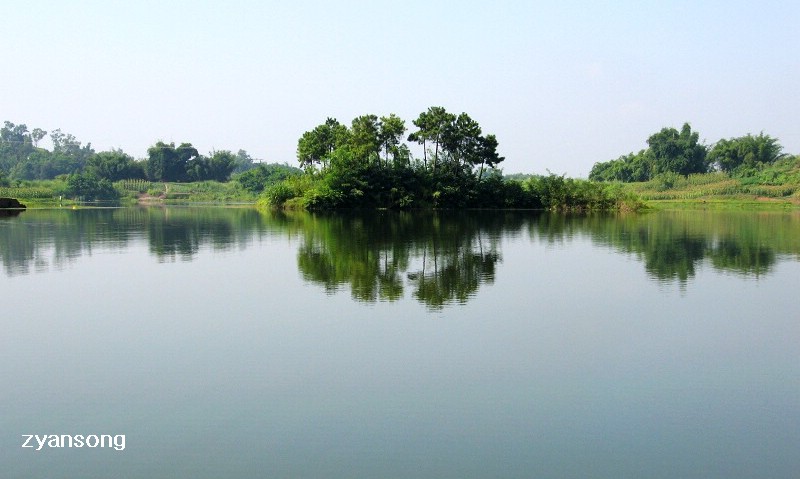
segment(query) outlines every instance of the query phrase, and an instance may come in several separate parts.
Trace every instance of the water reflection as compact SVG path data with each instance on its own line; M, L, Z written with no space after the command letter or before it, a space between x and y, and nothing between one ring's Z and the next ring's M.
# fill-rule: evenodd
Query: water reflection
M496 264L501 260L498 243L507 225L502 215L493 214L387 213L369 215L297 216L298 220L306 223L303 228L303 242L298 251L298 266L305 280L323 285L327 291L332 292L343 286L348 286L354 299L369 302L398 300L408 291L418 300L432 308L439 308L452 302L464 303L475 294L481 284L494 282Z
M7 276L12 276L47 271L52 268L58 270L85 254L89 255L98 248L109 250L124 250L144 238L150 252L160 261L192 261L203 245L225 250L237 245L246 246L264 229L264 217L255 210L248 208L152 208L85 209L73 210L29 210L19 217L0 219L0 260Z
M531 242L565 245L580 238L640 259L649 276L658 281L686 285L704 264L716 270L754 277L769 274L782 257L800 259L800 212L726 212L688 211L617 215L565 215L524 212L462 212L362 213L317 215L300 212L281 213L263 212L248 208L167 208L82 209L78 210L30 210L19 216L0 218L0 257L6 276L58 269L99 248L122 250L144 241L150 254L160 261L193 261L204 247L219 251L247 247L265 234L300 238L296 264L305 281L321 285L328 293L347 288L356 301L394 301L409 295L432 308L469 301L483 284L492 284L502 259L501 240L527 236Z
M779 254L797 256L800 251L800 212L746 212L674 211L621 216L614 221L586 221L594 233L593 240L613 246L620 251L634 254L643 261L648 274L659 281L686 283L695 276L698 267L707 259L715 270L757 277L769 273L775 265Z

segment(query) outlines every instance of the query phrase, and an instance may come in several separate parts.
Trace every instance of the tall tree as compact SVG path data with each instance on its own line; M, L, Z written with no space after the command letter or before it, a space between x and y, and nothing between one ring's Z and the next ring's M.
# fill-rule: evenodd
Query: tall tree
M380 118L379 129L379 138L381 146L385 154L385 160L388 165L389 157L391 154L395 164L397 164L402 156L402 152L400 148L402 139L406 129L404 120L392 113L388 117L384 116Z
M757 136L749 135L741 137L721 140L716 143L708 154L708 159L710 163L715 165L723 171L730 172L742 166L751 168L773 163L782 157L782 148L776 139L762 133Z
M112 182L124 179L144 179L144 169L142 164L134 160L131 156L126 154L121 150L113 150L111 151L101 152L91 156L87 162L85 173L93 175L99 179L106 179Z
M316 164L322 164L323 168L328 164L331 155L336 148L347 143L349 135L349 131L346 126L341 124L335 118L328 118L325 123L314 128L313 130L305 132L298 141L297 153L298 161L303 168L311 168Z
M429 107L427 111L420 114L418 118L412 122L419 130L410 134L408 140L423 144L424 162L427 168L428 160L428 150L427 145L429 142L433 144L433 154L431 158L431 169L435 170L438 162L440 149L442 138L446 128L455 121L456 117L452 114L447 112L444 107Z
M34 147L38 147L38 143L46 136L47 136L47 131L44 130L40 128L34 128L31 133L31 137L33 144Z
M478 153L481 135L482 131L480 125L475 121L466 113L462 113L455 117L451 118L453 121L443 124L441 134L442 151L449 167L453 170L464 169L470 168L474 164L478 163Z
M16 125L10 121L5 121L3 126L0 130L0 167L8 171L12 171L17 164L24 162L33 150L31 138L26 125L22 124Z
M360 164L368 164L374 160L378 160L381 147L380 128L377 115L370 114L359 116L352 120L351 125L349 139L351 153L355 156L355 160Z
M241 173L249 170L257 166L253 158L243 149L239 149L236 155L236 160L235 167L233 173Z
M147 177L154 181L168 181L173 182L186 181L188 177L187 172L187 168L189 161L199 156L198 151L189 143L183 143L176 148L174 143L167 144L162 141L158 141L155 145L151 146L148 150L148 159L146 169Z
M221 151L215 151L208 157L201 155L196 156L187 161L186 174L189 180L194 181L203 181L210 180L224 182L228 180L236 165L236 155L226 150Z
M647 142L653 155L654 163L654 173L674 172L683 175L688 175L694 173L702 173L708 171L708 164L706 160L708 149L703 145L698 143L699 137L698 132L692 132L690 125L686 122L680 131L673 128L664 128L659 132L649 137Z
M490 134L479 138L478 155L474 163L477 164L479 160L479 170L478 179L481 180L486 166L493 169L506 158L499 156L497 149L499 145L495 135Z

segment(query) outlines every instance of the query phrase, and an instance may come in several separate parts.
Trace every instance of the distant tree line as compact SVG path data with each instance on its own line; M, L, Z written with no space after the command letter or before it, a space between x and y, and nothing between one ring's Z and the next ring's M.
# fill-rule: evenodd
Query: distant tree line
M228 150L214 151L204 156L190 143L175 144L159 141L149 148L147 158L138 160L119 149L96 152L88 142L85 146L72 135L57 129L49 133L39 128L29 130L27 126L6 121L0 131L0 186L15 181L64 179L68 196L79 196L91 198L113 198L116 194L111 183L121 180L140 179L160 182L227 181L234 177L247 190L257 194L261 192L266 184L283 179L291 174L298 174L301 170L283 165L259 163L244 150L240 150L235 154ZM52 146L51 150L41 147L41 143L48 135Z
M246 171L257 165L244 149L235 154L226 150L212 152L208 155L202 155L189 143L182 143L176 147L174 143L159 141L148 149L148 158L139 161L119 149L96 153L89 142L85 146L73 136L58 129L49 133L39 128L29 131L25 124L17 125L6 120L0 131L0 171L10 179L27 180L40 180L53 179L61 175L88 173L112 181L141 178L153 181L203 181L207 180L226 181L234 174ZM52 145L52 151L39 146L40 142L49 135Z
M642 150L637 153L630 153L611 161L595 163L589 175L590 180L603 181L644 182L666 173L684 175L721 171L732 174L740 174L772 164L783 157L782 148L776 139L762 133L757 136L749 134L742 137L720 140L710 147L698 142L699 134L693 131L688 123L684 123L680 131L674 128L664 128L647 139L648 148Z

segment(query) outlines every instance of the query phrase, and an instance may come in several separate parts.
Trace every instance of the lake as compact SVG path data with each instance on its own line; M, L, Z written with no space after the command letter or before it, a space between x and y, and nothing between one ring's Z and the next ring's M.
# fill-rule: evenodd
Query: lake
M33 210L0 219L0 287L3 299L0 341L0 461L3 478L590 478L796 478L800 472L800 316L797 303L800 274L800 211L665 211L636 214L561 215L529 212L351 213L347 214L269 213L247 208L152 207L148 208ZM27 435L124 435L124 448L102 447L22 447Z

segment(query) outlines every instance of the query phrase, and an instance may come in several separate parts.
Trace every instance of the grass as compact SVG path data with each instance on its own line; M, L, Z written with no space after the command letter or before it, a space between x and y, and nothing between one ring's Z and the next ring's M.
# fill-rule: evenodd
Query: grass
M771 165L731 174L720 172L690 175L686 177L676 174L663 174L647 182L635 183L619 183L611 187L623 197L627 194L632 198L638 197L652 208L754 208L771 209L800 207L800 156L785 158ZM172 204L198 203L255 204L260 197L243 188L237 180L224 183L212 181L188 183L167 183L142 180L122 180L114 183L114 188L120 193L120 204L131 204L144 199L154 202ZM16 198L30 207L69 206L76 204L63 196L67 185L62 179L51 180L10 182L12 186L0 186L0 197ZM291 190L286 207L302 207L304 192L320 187L304 177L297 177L287 183ZM269 190L261 198L261 203L266 203Z
M138 198L143 197L151 201L167 203L256 203L257 196L243 188L238 182L232 181L225 183L209 181L186 183L170 183L139 181L123 180L125 181L115 183L115 187L122 193L123 197Z
M674 206L701 206L706 207L725 204L732 208L751 207L787 207L800 206L800 157L791 157L760 169L731 174L720 172L690 175L686 177L675 174L663 174L647 182L625 184L623 187L636 194L653 207Z

